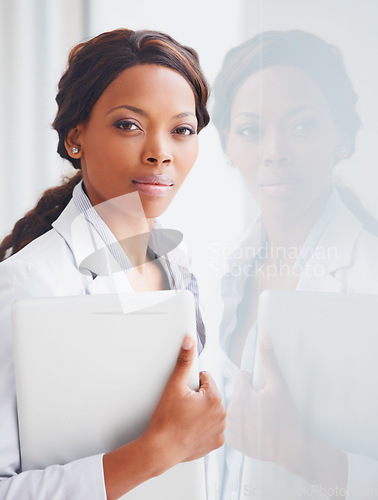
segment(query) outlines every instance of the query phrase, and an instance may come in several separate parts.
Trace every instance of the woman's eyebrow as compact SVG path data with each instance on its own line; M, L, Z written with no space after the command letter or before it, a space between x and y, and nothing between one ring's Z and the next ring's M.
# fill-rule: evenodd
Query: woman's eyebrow
M177 119L189 116L193 116L196 117L196 115L192 112L183 112L178 114L172 117L176 119Z
M306 105L304 106L300 106L289 111L287 114L288 117L292 116L299 113L303 111L311 110L312 111L318 112L318 109L315 107L310 105Z
M241 113L237 113L236 117L245 117L259 119L261 118L260 115L257 114L252 112L239 112Z
M124 104L126 105L121 105L110 109L106 114L109 114L114 111L120 109L126 109L130 111L132 111L145 117L148 117L148 113L141 109L133 106L128 105Z
M114 111L120 109L126 109L130 111L134 112L142 116L147 117L149 116L147 112L139 108L124 104L126 105L121 105L110 109L106 114L109 114ZM195 113L187 111L189 112L182 112L172 117L176 119L181 118L188 116L194 116L195 118Z

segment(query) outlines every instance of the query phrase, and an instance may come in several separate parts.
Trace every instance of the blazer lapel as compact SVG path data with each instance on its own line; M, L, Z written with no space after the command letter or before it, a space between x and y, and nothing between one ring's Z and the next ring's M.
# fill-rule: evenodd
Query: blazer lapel
M362 224L355 217L340 201L337 213L333 219L331 220L319 241L313 254L306 264L302 275L298 283L297 290L304 290L325 291L336 292L347 292L345 283L337 278L339 270L351 267L354 261L354 251L357 240L363 228Z
M53 224L54 229L63 237L71 250L77 267L82 274L86 293L92 294L107 293L121 293L133 291L125 273L115 259L98 233L91 224L87 220L84 215L79 213L72 199L61 215Z

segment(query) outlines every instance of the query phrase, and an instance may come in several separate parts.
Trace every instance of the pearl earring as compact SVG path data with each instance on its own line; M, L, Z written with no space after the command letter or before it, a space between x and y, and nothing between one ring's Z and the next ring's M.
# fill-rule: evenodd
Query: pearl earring
M72 153L75 154L77 154L79 152L79 148L77 147L73 147L72 149Z

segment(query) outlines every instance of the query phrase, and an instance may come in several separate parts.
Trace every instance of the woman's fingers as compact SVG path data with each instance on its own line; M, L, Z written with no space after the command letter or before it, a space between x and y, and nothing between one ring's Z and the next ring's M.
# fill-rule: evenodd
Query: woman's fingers
M260 341L259 346L261 359L265 382L265 387L279 386L286 385L277 360L271 340L268 335L264 334Z
M272 461L281 464L286 464L288 456L292 456L293 452L303 440L304 430L301 419L291 395L288 386L280 369L270 338L264 334L259 344L259 351L265 383L261 390L256 390L251 387L250 380L251 376L246 372L240 372L236 379L234 390L228 410L228 417L226 439L230 446L253 458Z
M242 370L238 373L235 385L235 393L237 394L242 392L246 389L249 388L253 390L251 384L250 385L251 377L251 373L250 373L246 371Z
M222 445L224 441L224 435L226 412L222 404L219 392L211 375L207 372L200 372L200 387L197 392L190 389L187 383L193 361L196 354L195 343L192 338L187 336L184 340L174 369L161 398L154 412L148 432L158 437L162 444L162 454L171 465L179 462L201 457Z
M213 378L210 373L206 371L201 371L199 377L200 375L200 387L198 392L205 392L208 394L213 394L220 397L220 395L215 382Z
M240 371L237 376L234 387L234 391L229 405L227 411L227 419L226 442L231 447L242 451L247 436L249 432L248 425L248 419L254 419L254 412L250 407L254 397L253 395L254 391L250 384L251 377L251 373L244 371Z
M167 384L168 387L173 384L177 385L183 389L188 390L188 380L192 364L196 355L195 350L195 343L193 339L190 335L186 335L183 341L176 363L175 367Z

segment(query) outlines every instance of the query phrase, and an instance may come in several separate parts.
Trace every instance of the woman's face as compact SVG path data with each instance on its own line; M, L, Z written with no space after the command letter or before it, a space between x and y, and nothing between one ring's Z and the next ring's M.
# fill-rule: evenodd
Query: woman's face
M198 154L197 125L194 94L188 82L178 73L165 67L156 65L137 65L124 71L109 85L93 107L88 121L80 124L70 132L66 145L70 154L72 145L77 145L79 152L75 157L80 157L84 181L87 193L93 205L130 193L138 191L146 218L153 218L159 215L167 208L191 169Z
M324 202L329 192L333 167L337 160L341 146L341 139L333 120L328 103L322 92L313 79L302 70L292 66L277 65L265 68L253 74L242 84L235 97L231 111L230 128L227 139L227 152L234 165L239 168L248 189L263 211L272 211L276 214L282 211L305 210L315 204Z

